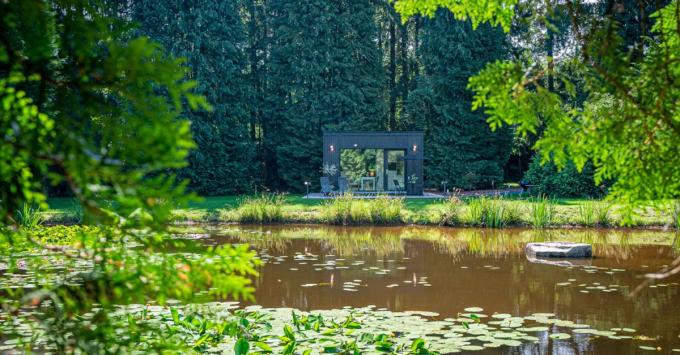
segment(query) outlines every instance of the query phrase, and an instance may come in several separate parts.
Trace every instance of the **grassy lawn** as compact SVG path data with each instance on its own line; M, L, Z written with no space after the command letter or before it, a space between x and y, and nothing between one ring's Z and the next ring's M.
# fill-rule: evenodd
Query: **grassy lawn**
M594 224L586 222L585 211L592 205L607 206L608 221L604 223L594 223L608 226L655 227L671 226L675 224L672 211L660 206L637 207L633 212L628 212L624 206L604 202L581 199L555 199L549 201L550 212L549 225L556 226L585 226ZM441 199L429 199L407 198L399 205L401 218L399 223L410 224L449 224L443 218L450 218L451 208L455 209L456 221L453 225L484 225L474 213L475 197L468 197L458 206L454 206ZM240 196L215 196L203 198L199 201L191 203L188 208L175 210L176 221L239 222L239 207L244 198ZM323 223L324 206L330 201L317 199L306 199L301 195L284 195L281 205L276 209L281 216L279 222ZM505 225L537 225L538 203L531 197L512 196L498 200L506 211L508 221L501 223ZM73 221L79 210L74 200L70 198L53 198L48 200L49 210L45 212L46 219L55 223ZM370 209L370 200L356 204Z

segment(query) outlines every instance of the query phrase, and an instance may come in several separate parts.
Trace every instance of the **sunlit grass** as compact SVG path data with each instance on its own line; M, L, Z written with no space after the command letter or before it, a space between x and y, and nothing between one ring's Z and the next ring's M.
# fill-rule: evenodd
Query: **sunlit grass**
M371 213L370 208L355 208L347 218L365 224L406 224L464 226L486 225L491 226L523 226L546 225L539 220L546 218L545 212L542 218L534 214L541 212L535 209L548 206L536 207L537 200L533 198L511 196L505 197L473 197L457 198L455 203L445 199L400 198L398 203L400 220L396 221L396 205L384 203L396 200L386 198L375 205L392 206L392 210ZM573 199L549 199L552 209L550 226L583 226L608 227L612 226L643 227L652 226L666 228L679 225L673 220L678 214L673 214L672 204L665 202L659 207L660 202L653 207L639 208L626 212L623 205L601 200ZM206 197L202 201L194 202L187 208L177 209L173 212L173 221L181 223L204 222L218 223L229 222L238 222L245 223L245 219L240 219L238 209L243 196L221 196L217 197ZM279 205L283 223L337 223L322 214L326 204L333 200L308 199L301 195L281 195ZM79 223L82 211L78 212L73 199L67 198L49 199L50 209L42 213L48 223ZM470 218L471 209L478 208L480 204L492 205L483 218L473 211L474 218ZM371 200L356 199L359 205ZM261 223L256 219L252 219L250 223Z

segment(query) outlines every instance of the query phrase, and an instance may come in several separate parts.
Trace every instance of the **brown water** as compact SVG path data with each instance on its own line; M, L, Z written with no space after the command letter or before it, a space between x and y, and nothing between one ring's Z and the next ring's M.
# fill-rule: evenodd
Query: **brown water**
M680 348L680 277L676 276L659 281L631 297L631 293L642 281L641 276L670 264L679 253L673 246L675 235L663 232L575 231L490 230L406 227L401 228L263 227L241 227L212 228L209 241L213 243L251 243L265 262L256 281L256 303L268 307L291 307L307 310L373 305L395 311L419 310L437 312L442 318L454 317L466 307L479 306L487 315L496 312L524 316L539 312L555 313L556 318L587 324L598 329L635 328L634 339L611 339L578 333L570 340L551 340L548 332L538 333L540 343L484 350L489 353L518 354L610 354L646 352L638 346L661 347L661 353L670 353L672 348ZM548 240L580 241L594 244L595 258L559 264L530 260L523 254L526 242ZM356 281L360 286L348 286L343 283Z

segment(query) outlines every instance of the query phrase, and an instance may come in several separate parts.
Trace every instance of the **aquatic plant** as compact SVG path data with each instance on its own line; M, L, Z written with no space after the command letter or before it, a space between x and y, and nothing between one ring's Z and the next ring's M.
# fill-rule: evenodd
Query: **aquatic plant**
M391 198L383 196L373 199L357 199L351 194L343 194L327 201L321 207L321 217L322 221L332 224L348 225L367 224L393 224L402 222L401 211L404 209L403 198Z
M452 195L442 202L441 217L438 225L443 225L452 226L460 224L461 215L460 217L461 208L464 203L457 195Z
M596 217L595 208L594 202L592 200L588 200L578 205L578 223L585 226L591 226L595 225L595 221Z
M484 196L471 200L468 206L468 222L473 225L494 228L504 227L508 222L507 217L509 216L508 212L512 213L512 219L517 220L520 218L516 209L510 210L507 204L503 203L502 199L498 197L489 198Z
M618 225L621 227L633 227L639 225L640 223L639 219L637 218L637 214L634 206L630 204L627 204L618 209L619 214Z
M612 224L610 213L611 206L608 202L600 202L595 204L595 211L594 209L595 217L595 223L600 226L606 227Z
M16 218L19 224L20 225L25 228L34 228L39 226L44 220L44 218L39 208L32 205L28 203L24 202L22 205L21 209L16 212Z
M284 220L283 211L284 195L280 194L263 194L259 195L245 197L241 199L235 212L237 221L244 223L276 223Z
M375 224L392 224L401 222L401 212L404 207L403 198L391 198L384 196L377 197L379 198L366 201L371 214L371 222Z
M165 308L157 306L132 305L121 309L114 317L117 323L130 331L123 336L146 341L130 342L119 348L122 352L148 352L161 349L188 348L198 352L246 354L252 353L301 354L336 353L346 354L377 353L426 355L504 347L519 347L525 344L537 344L544 335L559 342L578 334L588 334L618 341L630 341L638 331L631 328L613 328L609 330L598 330L587 324L557 318L551 313L536 313L522 317L504 313L483 314L484 309L480 307L467 307L455 317L437 321L431 319L440 314L423 311L395 312L375 309L371 306L361 308L324 310L309 312L288 308L263 308L255 305L240 310L236 302L226 302ZM94 316L90 315L83 318L89 320ZM566 282L562 287L568 287L570 283ZM39 336L34 342L41 343Z
M531 223L534 228L544 228L548 226L553 222L555 213L555 207L554 202L545 196L541 196L537 198L532 200L531 207Z

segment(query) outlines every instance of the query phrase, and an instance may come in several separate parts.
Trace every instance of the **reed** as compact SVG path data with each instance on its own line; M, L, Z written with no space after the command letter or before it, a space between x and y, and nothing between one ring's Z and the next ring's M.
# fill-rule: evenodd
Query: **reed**
M282 222L284 219L283 211L284 197L282 194L264 194L260 195L246 197L240 200L236 212L236 218L239 222L246 223L260 223L264 224L269 223L275 223Z
M19 225L25 228L34 228L40 226L44 220L44 218L39 208L32 205L24 202L20 210L16 211L16 215L17 221Z
M595 204L595 223L600 226L606 227L607 226L611 226L612 222L610 214L611 206L608 202L600 202Z
M499 228L505 226L507 223L507 217L508 207L500 198L496 197L490 198L484 196L471 200L468 206L468 222L473 225L492 228Z
M596 222L597 215L596 210L597 207L595 202L591 200L588 200L578 206L578 224L585 226L595 226Z
M322 220L327 223L345 225L372 224L395 224L403 222L402 217L402 212L404 205L402 198L391 198L382 196L374 199L356 199L352 194L345 194L329 200L324 203L321 208L321 212Z
M531 207L531 223L534 228L544 228L552 224L555 216L555 206L554 202L545 196L541 196L537 198L532 200Z

